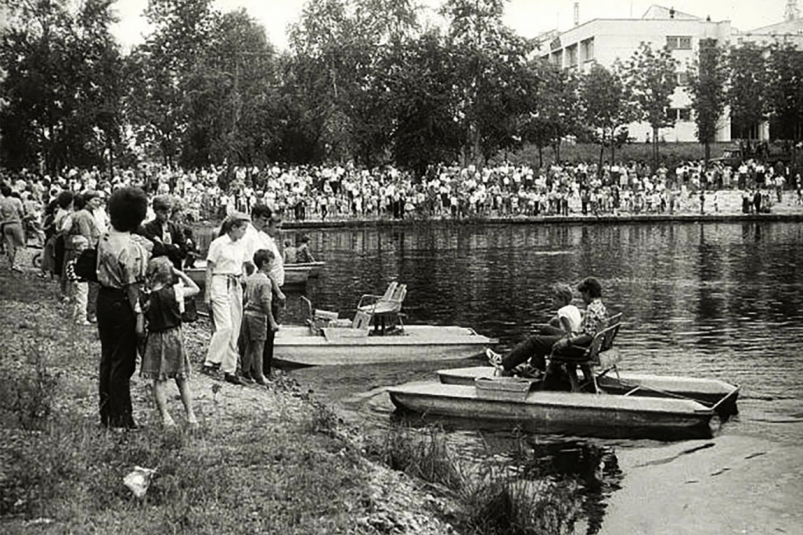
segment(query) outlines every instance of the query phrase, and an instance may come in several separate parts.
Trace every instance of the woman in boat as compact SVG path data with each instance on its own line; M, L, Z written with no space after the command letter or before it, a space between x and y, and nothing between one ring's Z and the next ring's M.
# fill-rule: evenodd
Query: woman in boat
M537 334L520 343L504 356L489 350L487 354L490 362L501 369L504 375L511 375L514 368L530 359L534 367L541 372L546 372L546 356L554 352L559 353L564 360L573 358L582 359L595 334L607 326L607 311L601 299L602 289L599 280L594 277L588 277L578 285L578 289L587 307L581 323L579 331L575 333Z
M552 299L554 307L557 311L547 324L536 324L533 329L534 333L547 335L554 334L565 335L579 332L582 320L582 316L580 311L575 305L571 304L574 296L572 289L568 284L562 283L557 283L552 286Z

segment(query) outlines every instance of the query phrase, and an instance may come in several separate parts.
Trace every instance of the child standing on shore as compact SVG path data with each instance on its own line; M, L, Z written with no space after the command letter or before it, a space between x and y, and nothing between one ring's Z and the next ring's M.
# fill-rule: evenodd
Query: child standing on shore
M79 235L72 236L72 245L75 252L75 257L68 261L65 267L66 273L66 277L69 282L69 294L72 304L72 321L78 325L85 326L91 325L86 316L89 287L88 281L80 278L75 272L75 266L77 259L81 254L85 250L89 247L89 242L86 237Z
M273 252L267 249L261 249L256 251L253 258L257 271L246 279L242 333L246 347L242 362L242 376L247 381L253 381L261 385L267 385L267 379L264 372L263 352L267 337L267 328L274 332L279 331L279 326L275 320L271 309L272 293L272 283L268 276L275 258Z
M174 379L179 389L187 420L191 429L197 428L198 422L193 409L192 394L189 387L190 365L189 357L184 350L182 320L184 298L192 298L199 293L199 287L184 273L174 268L170 260L165 255L150 260L147 270L148 291L143 309L148 331L141 368L141 377L153 380L153 394L164 428L170 428L176 425L167 409L166 396L166 384L169 379Z

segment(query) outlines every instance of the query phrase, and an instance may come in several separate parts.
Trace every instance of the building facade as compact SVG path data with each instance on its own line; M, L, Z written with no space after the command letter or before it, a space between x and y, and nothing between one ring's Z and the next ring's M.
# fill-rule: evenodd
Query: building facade
M675 119L674 127L661 129L659 135L666 142L693 142L697 140L691 101L687 88L689 68L698 55L701 42L712 39L725 46L748 41L763 45L775 42L790 43L803 50L803 18L787 15L787 20L778 24L745 32L732 28L730 21L713 21L660 6L653 6L639 19L594 19L561 33L553 32L542 37L541 53L543 58L565 69L573 69L587 73L595 62L610 69L617 59L624 62L632 56L643 42L651 45L654 50L667 46L678 63L678 85L671 99L671 107L666 112ZM726 142L731 140L730 116L726 108L717 130L716 141ZM642 122L629 125L630 136L639 141L644 141L653 133L650 125ZM764 124L757 127L759 140L769 139L769 127Z

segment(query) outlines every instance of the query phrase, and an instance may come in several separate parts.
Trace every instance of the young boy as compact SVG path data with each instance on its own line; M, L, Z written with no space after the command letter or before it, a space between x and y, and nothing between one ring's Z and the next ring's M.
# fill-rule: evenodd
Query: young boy
M75 274L75 264L82 251L89 247L89 242L86 237L80 235L76 235L71 237L73 246L75 253L75 257L67 262L66 267L68 281L70 286L69 290L73 308L72 313L72 320L78 325L87 326L91 325L86 316L88 300L89 286L87 281L82 279Z
M245 352L242 359L242 376L247 381L252 381L265 386L267 382L263 369L263 352L268 328L273 332L279 331L279 326L276 322L271 310L272 290L272 284L268 276L274 260L274 255L269 249L259 249L254 255L253 261L258 270L246 279L246 285L244 299L244 312L242 326L242 333L245 346Z
M303 235L300 240L300 244L297 250L296 254L296 258L299 263L310 263L315 262L315 259L311 253L309 249L310 238L306 235Z

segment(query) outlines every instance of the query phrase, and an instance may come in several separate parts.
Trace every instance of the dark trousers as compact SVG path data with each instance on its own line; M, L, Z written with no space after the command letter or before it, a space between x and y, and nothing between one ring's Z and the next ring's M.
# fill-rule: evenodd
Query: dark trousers
M269 326L268 324L266 338L263 351L263 373L267 376L271 374L274 349L274 345L276 333ZM278 300L274 294L271 304L271 308L274 319L279 324L279 311L280 309Z
M505 370L510 370L530 359L533 366L542 371L546 371L546 356L552 354L552 346L558 341L566 335L564 334L539 334L528 338L513 348L508 354L503 357L502 365ZM575 346L571 346L560 352L562 357L580 359L585 353L585 347Z
M133 412L130 391L130 379L135 370L137 353L136 318L125 291L101 287L98 293L97 306L98 329L101 343L101 355L99 371L99 398L101 422L103 426L129 428L134 427Z

